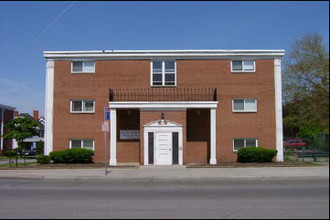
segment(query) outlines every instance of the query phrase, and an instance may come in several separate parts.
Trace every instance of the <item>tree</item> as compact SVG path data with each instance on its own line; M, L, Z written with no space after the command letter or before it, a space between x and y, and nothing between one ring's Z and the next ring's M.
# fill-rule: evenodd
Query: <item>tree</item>
M283 109L284 117L284 133L289 136L296 135L303 129L307 127L312 127L314 131L316 128L321 133L329 134L329 52L323 44L322 37L317 34L308 34L296 40L293 46L291 52L289 53L285 62L284 79L284 93L283 91L284 103Z
M19 118L12 119L10 122L6 123L4 127L9 130L3 136L4 139L15 139L19 145L19 146L22 150L24 139L37 135L38 133L36 129L38 125L36 121L32 119L21 117L17 117Z
M36 153L38 155L44 155L44 143L41 139L37 144Z

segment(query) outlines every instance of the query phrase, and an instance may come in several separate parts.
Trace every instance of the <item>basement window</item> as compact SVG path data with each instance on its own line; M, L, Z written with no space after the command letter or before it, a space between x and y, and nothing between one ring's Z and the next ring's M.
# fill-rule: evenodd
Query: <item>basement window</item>
M94 140L92 139L72 139L74 140L70 140L70 149L82 149L80 148L91 150L95 151L94 150Z
M258 147L258 139L256 138L234 138L233 141L233 151L236 152L240 149L242 148L249 147Z

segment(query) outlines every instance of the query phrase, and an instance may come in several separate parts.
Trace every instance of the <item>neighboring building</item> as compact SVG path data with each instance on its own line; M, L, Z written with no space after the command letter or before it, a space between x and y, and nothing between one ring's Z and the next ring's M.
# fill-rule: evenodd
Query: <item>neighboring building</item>
M15 108L10 106L5 106L7 105L0 104L0 123L1 127L0 134L1 139L0 140L0 150L1 154L3 151L11 150L13 146L13 140L4 140L2 136L4 134L5 130L4 125L10 121L14 118L14 112Z
M277 161L283 161L282 128L281 59L284 54L284 50L162 50L140 51L109 51L73 51L43 52L47 62L46 66L45 153L72 148L83 148L95 150L94 162L105 162L104 138L101 128L104 117L104 106L110 106L110 146L108 145L108 155L110 166L122 163L139 163L143 165L164 165L198 163L203 164L236 161L238 149L249 146L259 146L278 150Z
M24 149L28 151L29 150L35 150L39 141L44 141L44 129L45 121L43 117L40 117L39 119L39 112L38 110L34 110L33 112L33 116L27 113L23 113L19 114L17 111L15 112L16 116L14 117L22 117L34 120L36 121L38 125L37 127L38 135L24 139L24 143L25 147ZM16 141L14 141L14 148L17 148L18 145Z

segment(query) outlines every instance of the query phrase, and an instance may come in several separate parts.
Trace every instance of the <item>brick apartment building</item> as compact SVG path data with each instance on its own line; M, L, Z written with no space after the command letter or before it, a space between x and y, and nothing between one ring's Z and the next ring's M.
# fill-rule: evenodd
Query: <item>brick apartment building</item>
M236 161L238 149L249 146L263 147L278 150L277 161L283 161L282 137L282 128L281 59L284 54L284 50L171 50L119 51L68 51L44 52L46 63L45 149L46 153L71 148L81 148L94 149L94 162L105 162L104 136L101 127L104 117L104 106L110 106L110 127L107 158L112 166L124 163L138 163L142 165L164 165L197 163L202 164Z

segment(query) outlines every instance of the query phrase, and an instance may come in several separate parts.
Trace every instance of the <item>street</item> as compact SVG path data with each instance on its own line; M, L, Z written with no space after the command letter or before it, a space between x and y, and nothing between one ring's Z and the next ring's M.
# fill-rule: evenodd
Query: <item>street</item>
M90 180L59 180L0 179L0 215L2 219L13 218L98 218L211 218L315 218L329 219L329 179L293 179L287 180L283 179L265 180L227 180L211 179L205 180L201 179L190 180L152 180L135 180L131 179L123 180Z

